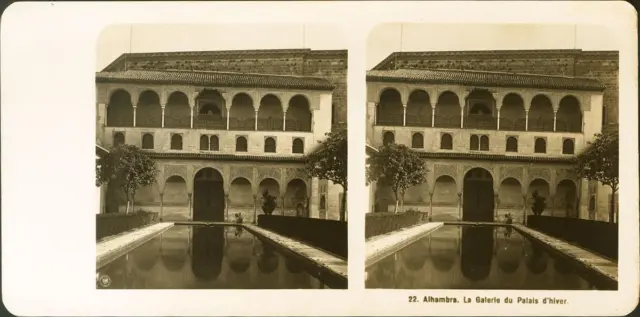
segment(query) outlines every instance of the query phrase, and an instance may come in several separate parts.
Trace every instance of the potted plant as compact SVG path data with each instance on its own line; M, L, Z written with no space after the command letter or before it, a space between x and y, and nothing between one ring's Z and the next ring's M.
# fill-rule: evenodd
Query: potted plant
M508 224L512 224L513 222L513 215L510 213L506 213L504 217L505 217L505 223Z
M269 194L268 190L265 190L262 195L263 202L262 207L263 212L267 215L271 215L277 206L276 197L272 195Z
M545 203L546 198L539 195L537 191L532 192L533 203L531 208L534 215L539 216L540 216L546 207L546 201Z

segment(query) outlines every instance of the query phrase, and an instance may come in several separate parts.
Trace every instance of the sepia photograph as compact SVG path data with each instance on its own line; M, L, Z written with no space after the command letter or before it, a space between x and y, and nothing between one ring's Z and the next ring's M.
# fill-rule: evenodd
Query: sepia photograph
M380 24L371 31L367 42L366 178L370 199L366 222L366 288L398 289L613 290L618 289L618 85L619 55L608 29L597 25L567 24Z
M347 249L346 177L347 168L346 98L347 53L345 40L336 35L336 26L304 24L114 25L102 30L97 48L96 97L96 184L100 202L96 215L96 284L98 289L326 289L347 287Z

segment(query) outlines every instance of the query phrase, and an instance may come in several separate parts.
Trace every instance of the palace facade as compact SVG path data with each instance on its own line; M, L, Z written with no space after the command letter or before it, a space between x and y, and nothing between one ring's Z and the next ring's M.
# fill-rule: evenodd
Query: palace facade
M147 152L156 161L159 171L156 184L137 190L134 208L158 212L165 221L183 220L232 221L238 212L250 223L263 212L261 196L264 191L277 198L278 206L274 214L338 220L342 189L328 181L308 178L301 170L304 155L313 151L332 129L344 128L346 117L346 51L278 50L150 53L124 54L96 75L97 155L116 145L124 143L135 145ZM100 212L115 212L126 208L126 199L120 190L103 186Z
M617 82L618 52L588 52L577 50L538 50L534 51L485 51L393 53L367 73L367 149L369 153L384 144L392 142L403 144L419 152L428 163L427 183L408 189L404 199L405 210L409 208L431 213L433 220L503 221L506 214L510 213L518 221L531 212L532 195L534 191L546 198L547 207L542 215L608 220L610 189L600 184L576 178L571 161L603 127L617 125L618 93ZM393 211L395 201L393 193L385 184L372 184L369 189L372 198L369 212Z

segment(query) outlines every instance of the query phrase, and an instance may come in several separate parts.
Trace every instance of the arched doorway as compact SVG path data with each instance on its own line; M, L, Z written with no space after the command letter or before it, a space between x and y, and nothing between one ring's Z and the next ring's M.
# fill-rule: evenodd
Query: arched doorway
M492 222L494 218L494 202L493 179L490 173L486 170L482 168L473 168L465 175L463 189L463 221Z
M213 281L219 276L222 271L222 261L224 257L225 246L224 227L220 226L216 227L195 227L193 232L192 259L191 268L194 275L199 281Z
M216 170L212 168L203 168L195 175L193 192L194 190L193 219L195 221L224 221L225 211L225 201L223 181L222 175Z
M493 256L494 237L493 232L494 228L490 226L470 226L463 227L461 247L461 271L463 276L473 281L481 281L488 277L491 271L491 264Z

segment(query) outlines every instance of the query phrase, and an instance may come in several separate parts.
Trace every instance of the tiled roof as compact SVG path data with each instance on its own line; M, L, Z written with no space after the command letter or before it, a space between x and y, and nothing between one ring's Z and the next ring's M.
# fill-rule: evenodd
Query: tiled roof
M425 158L437 158L460 159L486 160L499 161L526 162L535 162L558 163L570 163L574 161L574 157L560 157L538 156L505 155L501 154L492 154L470 153L440 152L419 152L419 156Z
M128 71L110 72L102 72L96 73L96 83L103 83L116 82L165 84L207 86L228 87L257 88L288 89L296 89L328 91L332 90L336 87L325 78L311 77L293 76L262 74L204 71L160 70L126 70Z
M399 69L397 70L372 70L367 72L367 81L378 82L403 82L433 84L447 84L492 87L537 88L546 89L562 89L596 91L602 91L605 87L601 83L594 79L574 77L553 76L499 72L474 71L462 70L426 69Z
M263 162L299 163L304 163L304 156L274 156L252 155L217 154L209 153L182 153L160 152L156 152L145 150L151 158L176 159L210 160L231 161L240 161Z

